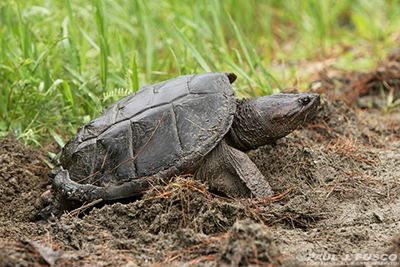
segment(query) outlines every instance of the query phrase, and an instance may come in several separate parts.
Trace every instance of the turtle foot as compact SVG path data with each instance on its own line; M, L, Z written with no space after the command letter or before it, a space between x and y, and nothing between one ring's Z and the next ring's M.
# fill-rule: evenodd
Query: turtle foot
M208 183L211 189L224 194L230 197L248 197L252 196L261 198L264 197L269 197L273 195L273 192L268 182L248 156L243 152L230 146L223 139L220 144L207 156L203 164L196 173L196 177Z

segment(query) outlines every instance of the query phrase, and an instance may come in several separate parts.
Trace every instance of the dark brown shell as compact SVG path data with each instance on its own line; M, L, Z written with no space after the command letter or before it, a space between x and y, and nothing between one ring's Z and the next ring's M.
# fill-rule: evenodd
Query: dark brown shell
M68 142L64 148L60 160L63 167L68 170L73 180L84 184L88 183L103 186L110 184L120 184L129 180L151 175L166 170L174 170L175 174L194 172L202 158L206 155L220 142L231 126L236 108L236 104L227 74L223 73L207 73L205 74L181 76L158 84L144 86L136 93L121 99L109 108L100 116L81 128L75 138Z

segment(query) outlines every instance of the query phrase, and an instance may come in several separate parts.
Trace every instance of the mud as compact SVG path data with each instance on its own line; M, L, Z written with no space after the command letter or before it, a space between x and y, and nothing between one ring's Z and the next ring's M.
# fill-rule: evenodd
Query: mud
M102 204L90 209L70 212L47 223L36 221L35 216L42 206L40 196L48 187L51 181L47 177L46 152L26 147L10 136L0 141L0 266L158 266L163 265L180 266L184 264L188 266L266 266L339 265L397 264L400 251L400 113L395 101L399 89L396 81L400 80L400 71L387 73L381 67L397 65L397 57L392 56L371 72L362 74L344 73L339 78L324 77L310 86L322 93L323 99L318 115L311 123L272 145L265 146L249 153L250 156L271 184L277 195L269 199L229 199L210 193L204 185L187 176L173 178L167 185L155 187L138 201ZM393 95L392 102L380 102L382 95L375 92L376 83L389 84ZM351 99L349 84L363 84L361 92ZM360 105L364 96L385 105ZM378 80L366 82L366 76L376 77L378 71L381 75Z

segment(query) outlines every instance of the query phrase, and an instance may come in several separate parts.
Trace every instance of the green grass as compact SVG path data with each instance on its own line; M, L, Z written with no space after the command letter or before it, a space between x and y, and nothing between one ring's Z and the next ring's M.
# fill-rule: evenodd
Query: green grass
M3 0L0 5L0 136L12 131L25 142L39 145L53 139L60 142L75 132L77 127L99 114L103 108L120 97L135 91L143 84L167 79L181 74L210 71L233 71L240 77L235 85L238 96L254 96L273 93L286 87L296 85L304 89L309 73L303 71L304 63L317 62L334 57L336 66L348 69L367 68L384 55L388 48L395 46L400 27L400 1L340 0L269 1L255 0L180 0L158 1L138 0L92 1L64 0L60 1L16 0Z

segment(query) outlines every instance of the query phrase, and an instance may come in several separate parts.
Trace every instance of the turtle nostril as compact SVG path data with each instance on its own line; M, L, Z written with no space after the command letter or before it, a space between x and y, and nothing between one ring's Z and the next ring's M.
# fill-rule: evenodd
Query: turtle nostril
M306 105L311 102L311 100L309 96L307 96L300 98L299 101L302 105Z

